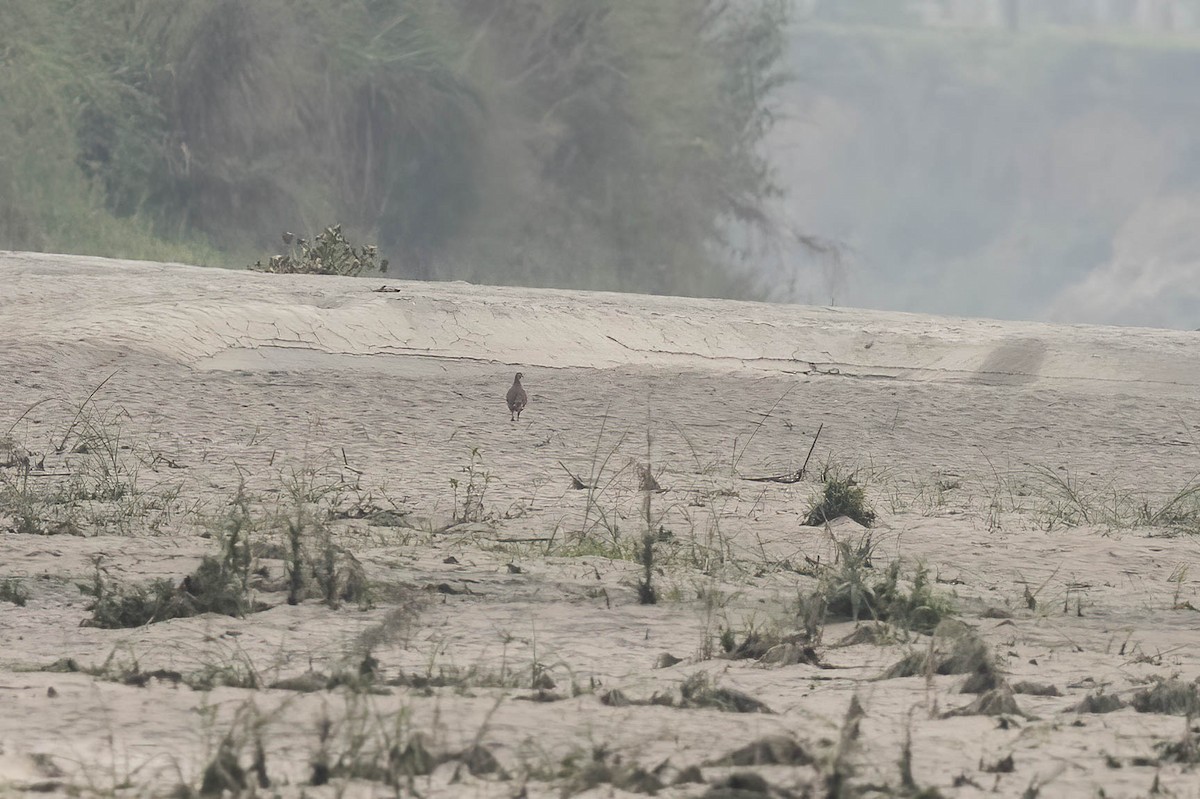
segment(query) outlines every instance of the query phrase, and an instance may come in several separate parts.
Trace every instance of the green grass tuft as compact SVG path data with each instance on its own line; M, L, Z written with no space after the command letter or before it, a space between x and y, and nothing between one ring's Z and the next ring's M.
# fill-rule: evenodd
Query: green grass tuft
M806 516L805 524L809 526L820 526L841 517L847 517L864 526L869 527L875 522L876 514L867 503L864 490L852 477L841 477L831 475L826 477L821 500L812 506Z

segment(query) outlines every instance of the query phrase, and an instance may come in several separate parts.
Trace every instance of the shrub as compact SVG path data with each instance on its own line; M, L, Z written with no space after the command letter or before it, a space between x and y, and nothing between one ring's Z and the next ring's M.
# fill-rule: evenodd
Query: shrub
M373 244L356 248L343 236L340 223L326 229L311 242L285 232L281 238L289 248L288 254L271 256L265 266L260 260L249 268L257 271L281 274L312 274L358 276L365 272L386 273L388 265L387 259L377 262L377 249Z

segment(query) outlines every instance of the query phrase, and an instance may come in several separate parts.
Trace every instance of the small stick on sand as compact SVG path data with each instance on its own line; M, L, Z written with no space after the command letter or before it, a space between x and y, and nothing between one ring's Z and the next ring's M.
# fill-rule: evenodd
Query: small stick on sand
M348 459L344 447L342 447L341 451L344 467L348 470L352 472L357 475L362 476L365 472L349 466Z
M823 422L819 426L809 450L805 461L801 468L794 472L782 475L762 477L748 477L743 479L756 482L772 482L786 484L792 484L798 482L804 478L806 470L820 435L823 428Z
M581 490L594 488L594 486L589 486L573 473L560 461L559 462L560 467L571 477L572 483L572 488L576 490Z

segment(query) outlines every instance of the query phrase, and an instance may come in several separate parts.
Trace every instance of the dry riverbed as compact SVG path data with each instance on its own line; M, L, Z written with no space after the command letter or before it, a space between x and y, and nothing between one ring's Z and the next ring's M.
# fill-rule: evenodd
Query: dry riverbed
M1200 533L1200 333L1034 325L753 304L393 282L274 276L83 258L0 254L0 793L62 795L464 796L967 797L1200 796L1198 540ZM825 496L856 504L860 488L870 528L844 517L804 524ZM503 396L518 369L531 398L520 423L510 423Z

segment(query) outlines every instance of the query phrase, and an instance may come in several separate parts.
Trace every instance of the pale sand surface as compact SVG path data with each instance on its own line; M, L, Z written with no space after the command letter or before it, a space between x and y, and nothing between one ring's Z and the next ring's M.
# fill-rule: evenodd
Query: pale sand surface
M865 709L859 740L845 752L854 795L885 796L901 791L900 756L910 730L914 783L947 796L1119 796L1200 796L1196 767L1163 761L1155 744L1183 739L1186 718L1125 708L1103 715L1073 710L1097 691L1128 699L1163 677L1192 682L1200 673L1197 535L1135 522L1141 502L1157 509L1200 474L1200 333L964 320L850 310L394 281L280 276L65 256L0 253L0 436L46 462L31 491L96 474L96 453L54 452L96 386L83 416L120 436L112 463L132 490L119 500L74 502L70 515L79 535L0 534L0 578L20 578L29 602L0 605L0 790L168 795L182 784L198 789L203 769L231 729L246 768L260 739L272 785L263 795L394 795L395 789L371 779L310 786L323 718L330 720L327 749L345 752L359 719L373 742L421 731L433 752L456 752L477 741L496 756L511 778L472 777L449 762L407 787L424 796L556 796L578 787L561 774L563 757L599 746L642 768L702 766L704 782L665 786L659 796L705 796L732 770L710 762L764 735L790 734L818 764L756 767L776 796L821 796L852 695ZM817 583L799 572L835 559L831 535L856 542L862 532L842 521L829 530L800 526L826 464L857 473L877 511L875 566L924 564L963 622L979 632L1008 680L1053 684L1061 696L1016 695L1021 715L939 717L977 698L958 691L963 675L876 679L930 638L894 630L881 642L834 646L857 625L831 621L817 650L827 668L701 657L722 629L798 632L797 598ZM376 586L374 608L284 602L280 553L259 549L265 611L238 618L210 615L115 631L84 626L96 561L115 580L183 579L216 545L210 531L240 486L262 518L295 505L287 491L299 478L335 507L392 508L400 527L339 518L328 525ZM475 684L426 688L392 685L383 694L220 687L201 692L162 678L139 688L93 674L44 671L62 657L86 669L254 672L264 685L311 671L356 670L369 647L383 679L476 670ZM600 703L613 687L637 700L671 692L696 671L765 703L772 714ZM635 548L646 525L635 465L649 462L664 492L650 494L652 524L662 528L656 606L638 605ZM479 521L457 525L474 452L475 481L487 480ZM503 394L519 368L531 399L520 424L510 424ZM823 424L806 480L788 486L742 479L797 470ZM551 677L560 701L527 702L534 663ZM494 688L478 675L517 674L523 685ZM600 484L595 492L572 490L564 468ZM605 782L584 795L626 795ZM14 527L13 509L0 507L0 529ZM663 651L683 662L654 669ZM1011 754L1012 770L988 770ZM0 469L12 486L20 469ZM260 544L282 541L264 528Z

